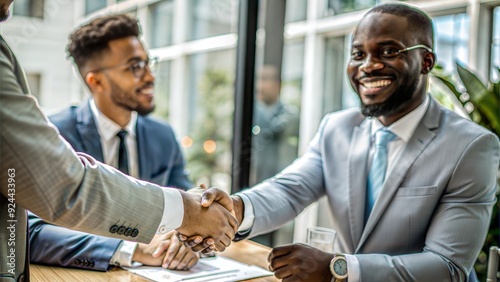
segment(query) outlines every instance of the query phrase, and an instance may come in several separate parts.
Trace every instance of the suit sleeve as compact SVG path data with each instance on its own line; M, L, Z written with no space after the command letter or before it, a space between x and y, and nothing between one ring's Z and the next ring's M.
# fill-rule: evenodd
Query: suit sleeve
M108 270L111 258L122 241L122 240L104 237L76 231L53 225L45 222L34 214L29 213L30 243L30 259L32 263L37 263L57 266L78 268L104 271Z
M9 169L15 170L16 189L15 194L16 204L30 210L48 222L69 228L101 235L148 243L156 232L163 216L163 210L172 200L164 196L170 192L156 185L136 180L98 162L88 155L75 153L71 147L64 141L42 112L34 98L24 93L14 74L14 65L2 51L0 59L0 150L2 157L0 168L4 173ZM138 231L135 237L127 237L111 231L111 227L117 224L131 226ZM1 190L2 195L7 195L7 177L2 177ZM169 210L169 214L182 214L182 210ZM179 191L171 191L172 195ZM168 220L174 220L174 216Z

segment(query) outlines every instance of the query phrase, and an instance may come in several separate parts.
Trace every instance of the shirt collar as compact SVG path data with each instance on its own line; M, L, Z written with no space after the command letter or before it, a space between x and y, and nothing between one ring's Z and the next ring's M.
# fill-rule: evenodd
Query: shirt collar
M429 98L427 94L423 103L422 103L416 108L389 126L388 129L398 137L404 141L404 142L408 142L423 117L424 116L429 104ZM371 136L374 137L375 133L385 126L377 119L372 117L371 122Z
M110 119L101 112L100 112L95 103L94 99L90 99L90 106L96 122L96 126L99 133L101 137L106 141L108 141L115 137L118 132L123 128ZM135 131L137 119L137 113L134 111L132 111L130 120L128 124L124 128L130 136L135 137Z

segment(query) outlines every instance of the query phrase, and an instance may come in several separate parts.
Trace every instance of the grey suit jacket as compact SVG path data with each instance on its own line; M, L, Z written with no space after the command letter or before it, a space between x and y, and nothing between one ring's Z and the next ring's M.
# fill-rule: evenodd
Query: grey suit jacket
M46 223L35 215L29 214L30 244L30 256L31 262L45 264L105 271L109 268L110 260L122 240L89 234L64 228ZM181 188L185 190L192 187L184 167L184 160L182 153L171 126L148 117L138 116L136 127L138 150L140 179L164 186ZM51 122L59 129L60 133L71 145L75 150L89 154L100 161L104 161L99 134L91 110L89 101L79 107L72 107L50 117Z
M326 194L334 217L333 227L337 232L335 251L356 255L359 262L362 281L465 281L484 242L489 225L492 209L495 202L496 176L499 165L500 151L498 138L494 134L442 107L432 99L428 110L411 138L404 148L392 171L388 172L385 183L365 227L364 214L367 168L370 134L370 125L356 108L328 114L322 122L306 153L276 177L244 192L251 200L255 213L255 223L249 235L254 236L278 227L297 216L306 207Z
M35 99L27 94L20 67L4 40L0 37L0 150L1 160L0 164L1 178L0 217L1 223L0 238L2 263L11 253L15 255L14 268L5 263L0 264L0 276L3 280L16 279L24 274L24 263L26 256L26 226L24 209L29 209L46 221L69 228L102 235L148 243L155 234L162 217L164 208L164 194L160 186L133 179L104 164L85 154L75 153L71 146L61 138L56 130L39 108ZM112 233L112 227L119 222L134 226L138 232L136 238L117 233ZM11 217L8 209L9 199L15 202L17 223L12 232L4 226ZM6 243L10 237L15 237L15 247L7 247ZM15 191L9 190L8 181L13 178L15 182ZM15 177L8 177L7 173L9 169L15 170Z

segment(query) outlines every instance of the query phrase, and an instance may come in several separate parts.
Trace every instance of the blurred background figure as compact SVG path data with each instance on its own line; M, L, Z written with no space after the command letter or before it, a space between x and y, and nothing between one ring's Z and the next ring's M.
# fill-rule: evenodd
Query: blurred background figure
M253 152L252 172L253 183L257 183L265 180L273 176L293 161L297 155L297 144L296 139L299 132L299 119L298 110L293 106L284 104L280 99L281 85L281 79L279 71L277 67L272 65L264 65L257 75L256 90L256 94L257 100L255 104L254 115L254 122L252 130L254 137L252 142Z

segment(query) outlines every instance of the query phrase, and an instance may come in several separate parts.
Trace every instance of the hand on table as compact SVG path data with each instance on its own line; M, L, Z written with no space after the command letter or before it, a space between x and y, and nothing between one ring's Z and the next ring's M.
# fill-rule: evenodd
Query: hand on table
M207 193L215 195L211 202L197 195L181 192L184 204L184 217L181 226L176 230L180 233L186 236L193 236L197 235L201 238L212 238L215 248L219 251L223 251L226 247L230 245L238 227L238 223L234 215L233 208L234 210L232 199L224 192L216 188L210 188L203 194Z
M275 276L285 282L306 281L331 281L332 275L329 268L329 264L333 257L333 254L325 252L307 245L299 243L274 248L270 253L268 257L269 269L274 272Z
M179 242L174 230L164 235L156 235L149 244L143 244L139 243L134 253L133 258L134 261L140 262L146 265L157 266L161 266L168 269L177 270L188 270L197 263L199 259L199 255Z

